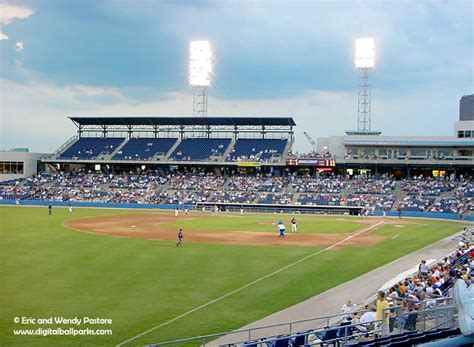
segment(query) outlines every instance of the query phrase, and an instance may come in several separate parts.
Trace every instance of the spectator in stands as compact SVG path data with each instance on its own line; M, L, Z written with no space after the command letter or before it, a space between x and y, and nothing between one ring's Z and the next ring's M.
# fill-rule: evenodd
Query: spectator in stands
M350 319L351 315L348 313L354 312L357 306L358 305L353 304L352 300L348 299L346 303L342 306L341 311L347 315L345 316L343 321L350 321L351 317Z
M419 266L419 272L421 276L426 277L428 273L429 268L428 267L426 263L426 260L422 260Z
M385 298L385 292L383 291L378 291L377 295L376 308L376 315L375 319L378 321L382 321L382 323L387 324L388 324L389 320L389 312L387 309L389 308L389 304L387 300Z
M389 295L388 293L387 299L396 300L399 296L399 295L395 287L391 287L389 290Z
M375 306L373 305L369 306L364 307L369 310L363 314L362 315L360 318L360 323L365 324L373 323L376 319L376 312L377 310Z

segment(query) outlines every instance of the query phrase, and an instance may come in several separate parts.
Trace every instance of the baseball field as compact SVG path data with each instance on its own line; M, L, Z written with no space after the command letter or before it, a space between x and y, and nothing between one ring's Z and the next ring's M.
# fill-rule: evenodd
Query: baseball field
M298 233L291 233L291 215L259 214L218 214L195 212L175 217L172 211L151 211L96 209L76 209L70 214L66 208L54 208L51 217L46 207L1 207L0 265L0 346L66 346L117 345L134 346L234 329L299 302L461 230L465 225L456 222L416 219L388 219L297 215ZM38 336L38 329L46 329L40 335L52 334L47 328L89 329L100 335L86 335ZM277 224L281 219L287 227L286 238L278 238ZM178 228L184 231L184 247L176 247ZM24 332L34 330L35 336Z

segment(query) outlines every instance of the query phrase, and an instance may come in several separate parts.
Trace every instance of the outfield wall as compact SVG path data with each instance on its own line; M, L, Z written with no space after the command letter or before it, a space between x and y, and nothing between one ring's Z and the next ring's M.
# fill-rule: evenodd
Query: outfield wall
M54 206L65 207L69 206L69 204L74 207L105 208L146 209L161 209L168 210L173 209L177 206L176 204L165 204L113 203L87 202L69 202L53 201L31 200L21 200L21 205L30 206L46 206L50 204ZM463 217L458 214L447 213L419 212L406 211L402 213L402 217L428 218L437 219L459 220L474 221L474 216L472 215ZM272 212L279 209L278 205L264 209L260 209L259 206L243 205L246 210L252 209L256 212ZM0 205L16 205L16 200L0 200ZM385 214L390 217L398 217L398 212L389 211ZM321 210L317 210L307 209L303 206L298 206L300 210L304 210L310 212L321 212ZM374 214L376 216L383 216L383 211L377 209ZM185 205L178 205L179 209L184 211ZM326 212L330 212L331 206L325 206ZM242 205L237 204L239 207L231 210L238 211ZM191 210L196 208L192 205L187 205ZM285 213L291 213L292 211L285 209L283 209ZM332 211L332 213L337 212L344 212L341 210L339 211Z
M424 212L423 212L406 211L402 212L402 217L407 217L430 218L435 218L457 220L461 219L461 216L459 214L447 213ZM387 213L386 211L386 216L393 217L398 217L398 213L393 211L388 211ZM376 210L374 215L378 216L382 216L384 212L380 210ZM468 220L474 220L474 219L468 219L468 217L474 217L474 216L467 216L463 219Z

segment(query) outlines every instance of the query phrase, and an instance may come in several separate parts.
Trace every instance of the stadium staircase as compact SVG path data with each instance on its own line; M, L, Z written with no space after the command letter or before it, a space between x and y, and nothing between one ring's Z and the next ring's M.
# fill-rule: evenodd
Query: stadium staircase
M296 204L294 203L298 202L299 199L301 195L301 193L294 193L293 196L292 200L292 204Z
M286 160L288 157L289 152L292 148L294 143L294 139L293 141L287 141L287 143L282 154L282 161L286 161Z
M428 210L437 203L441 201L442 199L447 198L454 197L455 195L455 191L454 189L443 193L438 196L435 197L435 199L432 204L428 206L427 210Z
M52 155L52 159L58 159L62 154L64 152L79 139L77 135L75 135L73 136L59 147Z
M230 143L226 150L224 152L220 161L222 162L226 161L228 155L234 147L236 140L233 138Z
M114 157L117 153L118 152L126 145L129 140L129 138L126 138L120 145L115 148L116 149L109 154L111 155L107 155L107 159L110 159Z
M345 187L347 188L341 189L341 190L340 194L343 198L345 201L346 206L347 204L347 203L349 195L354 194L354 190L351 188Z
M59 174L59 172L55 166L50 163L47 163L46 165L49 171L54 174Z
M395 196L395 200L390 210L391 211L396 211L401 201L405 195L405 194L401 188L401 183L400 181L396 181L395 184L395 188L393 192Z
M179 145L181 142L181 140L179 138L174 145L170 148L168 152L164 154L161 158L164 160L169 160L169 157L173 154L175 150Z
M230 176L226 178L226 180L219 190L224 191L222 192L226 192L230 184L231 180L231 176Z
M291 183L292 182L288 182L286 186L281 190L282 191L277 193L286 194L293 194L294 192L293 187Z

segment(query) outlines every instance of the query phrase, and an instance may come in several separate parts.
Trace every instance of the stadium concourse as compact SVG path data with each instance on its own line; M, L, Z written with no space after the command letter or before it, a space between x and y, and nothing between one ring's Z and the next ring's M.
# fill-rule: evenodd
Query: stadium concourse
M128 174L107 174L79 171L74 171L69 173L43 174L30 178L5 182L0 187L0 200L32 200L75 203L80 202L134 204L169 204L192 207L200 203L220 204L229 203L244 205L249 208L254 204L282 206L291 205L294 209L318 206L362 206L366 215L381 212L425 212L457 214L464 217L474 214L474 185L469 179L428 178L422 177L397 181L391 176L346 178L332 175L322 175L318 177L300 176L243 175L239 174L224 176L211 173L173 173L162 175L156 173Z

